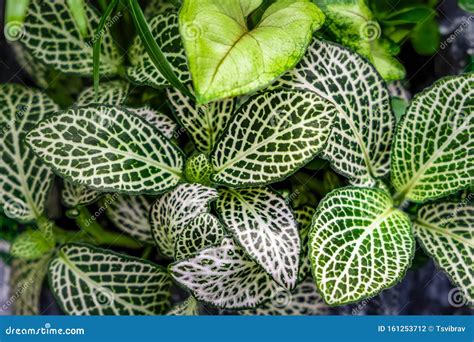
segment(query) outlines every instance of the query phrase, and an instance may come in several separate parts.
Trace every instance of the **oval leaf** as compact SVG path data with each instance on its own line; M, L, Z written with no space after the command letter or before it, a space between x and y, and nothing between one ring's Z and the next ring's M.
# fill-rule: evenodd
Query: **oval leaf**
M212 154L211 159L215 172L211 179L216 183L234 187L262 185L275 182L290 175L310 160L323 149L331 131L331 125L336 112L333 105L312 92L302 91L279 90L254 96L239 109L233 118Z
M67 180L64 183L64 187L61 194L63 203L67 206L73 208L78 206L82 206L90 204L98 200L102 194L102 193L96 191L85 187L84 186L76 185Z
M300 241L297 224L290 209L283 198L266 188L256 188L252 189L230 190L219 190L219 198L216 203L216 209L225 226L233 233L237 240L250 256L283 287L290 289L294 287L297 280L300 249Z
M348 177L352 184L362 186L372 186L376 184L374 179L382 177L388 173L390 160L390 150L395 124L395 119L390 106L390 98L384 81L375 70L372 65L357 54L336 44L314 39L306 55L296 68L291 71L280 80L280 84L285 87L311 90L320 96L332 102L337 109L332 132L322 156L330 161L335 170Z
M310 233L310 258L316 283L327 304L334 305L340 305L357 301L372 296L393 285L401 279L410 265L414 251L414 240L411 229L411 222L407 215L394 207L391 197L382 190L365 188L344 188L333 191L320 203L314 217L312 229Z
M141 117L146 121L159 130L166 138L171 139L173 138L174 134L178 127L175 122L166 115L155 110L148 106L137 108L128 108L126 109Z
M125 103L129 94L130 86L129 82L119 81L112 81L110 82L104 82L99 84L98 96L96 100L95 96L94 87L89 87L82 91L79 95L77 100L75 104L76 107L87 106L96 103L112 105L112 106L121 105Z
M69 179L78 184L102 191L112 191L135 194L144 193L154 194L162 192L176 185L181 179L184 166L184 157L180 149L170 142L155 128L141 118L123 108L102 105L70 109L44 120L28 134L26 141L40 158L55 169L60 175Z
M396 198L405 198L413 201L420 202L435 198L442 197L473 184L474 180L474 139L474 80L474 73L459 76L444 78L414 98L405 115L398 126L392 154L392 182L397 191Z
M63 311L70 315L155 315L164 313L169 306L171 279L165 270L158 266L140 259L114 253L110 251L89 246L76 244L70 244L62 247L57 256L50 262L49 273L50 286Z
M218 99L240 95L262 88L287 70L295 66L305 52L314 31L322 25L324 16L317 6L306 0L278 0L268 8L255 28L249 30L246 17L262 2L257 0L245 1L193 0L185 0L179 13L179 25L189 63L198 102L203 103Z

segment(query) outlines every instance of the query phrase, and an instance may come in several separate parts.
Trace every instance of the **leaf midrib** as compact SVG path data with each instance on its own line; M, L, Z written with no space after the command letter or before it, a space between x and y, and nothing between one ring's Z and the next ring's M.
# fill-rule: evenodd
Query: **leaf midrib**
M437 226L419 218L415 219L415 223L417 223L428 230L433 231L433 232L443 236L448 237L459 242L467 245L471 247L472 248L474 248L474 240L469 240L459 235L455 234L451 232L447 229L443 229Z

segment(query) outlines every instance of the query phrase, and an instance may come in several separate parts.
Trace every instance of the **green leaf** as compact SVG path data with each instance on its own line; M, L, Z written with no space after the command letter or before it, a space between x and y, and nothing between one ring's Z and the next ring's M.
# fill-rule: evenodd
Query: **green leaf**
M32 260L39 259L52 249L54 248L55 244L55 239L50 225L48 229L28 230L19 235L14 241L12 245L10 250L10 254L15 257L25 260Z
M123 105L127 100L130 88L130 83L123 81L119 80L117 81L113 81L102 83L99 86L98 95L97 99L95 98L94 89L93 87L86 88L80 93L76 102L75 106L79 107L86 106L96 103L112 105L112 106L119 105Z
M83 37L86 37L88 33L87 20L86 11L85 13L84 7L86 6L84 0L67 0L67 2L69 9L80 32Z
M436 17L436 12L434 9L424 6L416 6L412 7L407 7L397 11L392 12L388 15L383 17L382 22L387 25L393 25L416 24L421 23L432 18Z
M40 158L55 169L62 176L70 179L75 183L97 190L136 194L144 193L155 194L168 190L180 182L184 166L184 156L180 149L163 136L155 127L123 108L103 105L70 109L44 120L28 134L26 141Z
M183 302L174 306L170 311L168 311L167 315L186 316L195 316L199 315L199 312L198 303L194 297L191 296Z
M300 241L297 224L291 211L283 198L267 188L254 188L237 190L225 189L219 190L219 197L216 203L216 209L223 223L253 260L260 264L264 270L270 274L277 283L286 288L290 289L294 287L297 281L300 249Z
M224 238L218 247L211 247L200 251L198 255L191 258L173 263L169 267L170 272L177 283L191 291L198 300L223 308L235 309L255 307L267 299L273 297L280 288L260 266L248 258L244 251L230 238Z
M175 249L175 259L178 260L189 258L196 254L199 251L207 247L214 246L220 242L225 237L226 233L224 228L217 218L208 213L203 213L194 218L184 227L176 238Z
M62 247L57 255L51 262L49 268L49 276L50 286L60 306L67 315L155 315L164 313L169 306L171 280L166 271L161 267L140 259L85 245L75 244L69 244Z
M143 242L152 244L154 240L152 234L149 219L149 214L151 206L151 202L146 196L130 196L113 194L115 195L109 195L105 198L103 207L106 207L106 212L107 216L117 228L131 236Z
M63 72L87 76L93 75L93 49L94 37L90 40L83 38L70 9L65 0L48 1L40 0L30 2L24 28L26 33L22 39L22 43L26 46L32 55L43 63ZM117 73L122 64L123 59L114 41L109 29L103 31L101 36L102 40L100 74L105 75L113 75ZM84 9L88 19L87 30L92 33L99 24L99 16L92 8L86 5Z
M25 134L46 116L58 110L57 105L40 91L25 88L15 84L0 85L0 182L1 186L0 197L0 205L7 216L23 222L28 222L38 218L42 215L45 205L54 177L52 171L39 160L27 147L24 143Z
M474 5L472 1L473 0L458 0L458 4L460 8L467 12L474 13Z
M68 207L73 208L80 206L88 205L98 200L102 195L102 193L96 191L80 185L76 185L65 179L64 183L64 187L61 194L63 203Z
M177 237L190 221L200 214L209 212L210 208L210 202L217 198L217 190L196 184L181 184L173 190L161 196L153 205L150 212L150 219L153 236L159 251L165 256L173 258L176 239Z
M372 62L376 69L382 76L387 81L404 79L406 75L406 72L404 67L399 60L393 56L398 54L399 50L398 46L389 40L382 38L372 43L371 48L372 46ZM396 49L395 52L391 49Z
M466 300L466 304L474 305L474 272L472 262L474 258L474 206L468 203L467 199L460 203L454 203L450 202L444 203L428 204L421 207L418 212L417 217L414 221L414 232L425 251L434 258L439 267L448 274L454 284L458 286Z
M176 12L180 9L172 2L174 1L164 0L151 0L145 9L144 13L146 18L152 18L160 14L171 12Z
M15 300L12 304L12 313L15 315L40 315L40 298L44 280L47 273L48 266L51 256L50 254L46 254L41 259L27 261L19 259L15 259L12 264L12 272L10 280L10 292L15 296Z
M179 32L178 21L178 17L174 12L167 14L160 14L150 20L149 24L150 30L157 44L161 49L172 70L181 83L186 83L190 81L190 76L187 70L187 61ZM163 74L155 65L146 48L141 38L138 35L133 41L129 51L130 62L130 66L126 68L127 77L133 82L140 85L148 85L157 88L167 87L170 86L169 80Z
M192 138L195 145L200 152L210 153L215 146L225 127L231 118L236 104L234 99L227 99L213 102L203 105L196 104L194 101L177 90L170 88L168 91L168 98L171 104L173 112L182 125L189 133Z
M324 16L317 6L306 0L278 0L267 9L259 22L254 28L250 29L247 24L248 15L261 4L261 0L244 0L223 2L216 0L185 0L179 14L179 25L189 63L198 102L205 103L214 100L245 94L266 86L280 75L295 66L304 54L314 31L320 28L324 20Z
M412 44L416 52L421 55L432 55L436 53L440 47L440 34L439 29L439 25L435 17L430 20L427 20L417 25L412 32L410 36ZM442 44L440 48L444 48Z
M216 183L233 187L262 185L275 182L286 177L294 172L310 160L323 149L330 134L333 120L336 113L335 107L328 101L311 92L279 89L254 96L235 113L225 132L217 144L211 156L211 161L215 171L211 178Z
M364 188L349 188L333 190L320 204L313 219L313 225L310 234L310 258L316 283L326 303L330 305L340 305L354 302L373 296L383 290L392 286L402 279L411 262L414 252L415 243L411 229L411 222L407 215L394 207L391 197L384 190Z
M247 315L258 315L271 316L269 315L282 316L309 315L325 315L329 314L328 308L317 291L316 286L311 278L298 285L292 292L286 291L279 292L276 296L269 301L264 303L255 309L241 311L240 314Z
M307 205L303 207L295 210L294 214L296 221L298 224L300 240L301 240L301 247L298 277L299 282L306 279L310 274L311 270L311 266L309 256L309 231L311 226L312 220L315 210Z
M36 84L38 86L44 89L50 87L50 71L49 67L45 64L38 61L34 59L30 52L21 44L17 42L11 42L9 46L11 47L13 51L15 56L15 60L20 67L27 73Z
M420 202L435 198L442 197L473 184L474 180L474 155L472 151L474 147L474 81L474 74L467 74L442 79L415 97L402 120L398 125L392 154L391 175L392 182L397 191L396 198Z
M144 106L139 108L127 108L127 110L141 117L146 121L159 130L166 138L171 139L173 138L174 134L178 127L176 123L166 115L162 113L155 110L148 106Z
M189 157L186 162L185 169L185 175L187 180L192 183L198 183L207 186L212 183L210 179L213 169L208 158L208 156L202 153L198 153Z
M296 68L288 73L280 80L280 84L290 88L307 89L332 102L337 109L332 132L323 152L322 157L330 161L334 169L350 179L352 184L362 186L374 186L376 178L381 178L389 172L390 150L395 123L395 119L390 107L390 98L385 83L371 65L357 54L336 44L315 39L309 49L308 53Z

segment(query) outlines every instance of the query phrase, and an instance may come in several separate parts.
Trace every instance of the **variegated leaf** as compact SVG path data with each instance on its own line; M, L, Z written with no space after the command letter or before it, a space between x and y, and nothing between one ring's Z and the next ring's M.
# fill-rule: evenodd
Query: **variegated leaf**
M226 234L226 232L219 220L209 213L203 213L191 220L176 238L175 251L175 259L178 260L189 258L196 254L199 251L207 247L214 246L224 238Z
M212 183L210 179L212 174L213 170L212 166L207 155L203 153L197 153L192 155L186 160L185 171L185 175L187 180L192 183L198 183L207 186Z
M15 259L12 264L12 275L10 281L10 298L14 298L14 302L10 304L12 307L12 313L16 315L40 315L40 298L44 280L47 273L48 266L51 256L50 254L45 254L41 259L27 261L18 259Z
M99 192L80 185L76 185L65 179L64 183L64 187L61 194L63 203L68 207L73 208L90 204L98 200L103 194Z
M17 258L25 260L33 260L41 258L55 247L55 238L52 229L52 225L42 225L39 229L33 230L29 229L17 236L13 242L10 249L10 254Z
M40 120L58 110L57 105L44 94L38 91L13 84L0 85L0 182L1 186L0 197L0 205L7 216L22 221L31 221L40 217L43 213L45 205L54 177L52 171L38 159L24 143L25 136Z
M195 316L199 315L199 310L198 303L194 297L191 296L183 302L176 305L169 311L168 311L167 315L186 316Z
M173 190L161 196L153 205L150 212L150 217L153 236L159 250L164 256L173 257L176 238L191 220L200 214L209 212L210 202L217 198L217 190L197 184L181 184Z
M473 264L474 256L474 206L466 201L459 203L452 202L428 204L419 209L417 217L414 221L414 232L426 252L434 258L436 262L448 275L454 284L458 286L466 300L466 304L474 305L474 268Z
M294 215L299 227L299 234L301 242L301 249L299 266L298 277L298 281L300 282L306 279L311 272L311 266L309 258L309 231L311 226L312 220L315 210L307 205L303 207L295 210Z
M390 107L390 98L384 82L372 65L357 54L336 44L314 39L306 55L296 68L287 74L279 81L279 85L290 88L309 89L334 104L338 112L335 117L333 130L322 156L329 161L336 170L349 178L352 184L362 186L373 186L376 178L380 178L388 173L389 167L390 148L395 124L395 118Z
M267 316L272 315L278 316L313 315L324 315L329 313L329 309L317 291L316 285L312 279L308 279L301 283L291 292L287 290L277 293L275 297L254 309L241 311L240 314L247 315L263 315Z
M177 128L178 127L174 121L166 115L162 113L155 110L148 106L137 108L128 108L126 109L141 117L146 121L156 128L168 139L172 139Z
M184 156L180 149L163 136L154 126L123 108L101 105L70 109L44 120L28 134L26 141L40 158L55 169L61 175L80 185L103 191L111 191L134 194L147 193L154 194L162 192L176 185L181 180L184 166Z
M159 47L162 49L164 55L179 79L183 83L190 81L190 76L187 70L187 61L179 32L177 15L173 13L161 14L156 16L149 21L149 26L152 34L155 38ZM142 85L148 85L157 88L166 87L170 84L155 66L145 49L140 37L136 36L130 48L129 53L131 65L126 68L127 77L134 83Z
M177 90L177 89L171 88L167 90L169 100L174 113L177 118L190 135L197 149L205 153L210 153L215 146L225 127L232 116L235 106L235 99L227 99L219 101L211 102L205 105L199 105L194 102L188 97Z
M47 65L34 59L30 52L19 42L12 42L10 45L14 53L16 61L20 66L35 82L38 86L44 89L48 88L50 84L50 80L48 80L49 72L50 71Z
M151 202L146 196L130 196L113 194L106 197L108 205L106 207L106 213L108 217L117 228L131 236L145 243L153 243L153 238L149 218L149 214L151 206Z
M291 211L284 199L268 188L237 189L223 189L219 191L219 197L216 203L216 209L223 223L234 235L236 239L250 256L279 284L288 289L294 288L297 280L300 249L300 241L297 224Z
M219 246L205 249L201 251L194 257L171 264L169 268L173 277L177 283L191 291L197 299L221 308L235 309L255 307L267 299L273 297L280 288L260 266L248 258L243 249L230 238L224 238Z
M41 62L62 72L90 76L93 71L93 44L96 39L95 35L89 41L82 36L69 7L66 0L58 0L52 1L44 0L30 1L24 26L25 33L21 41L33 56ZM101 38L100 75L115 75L122 63L122 56L114 42L110 29L101 32ZM90 7L86 4L84 9L88 19L87 26L88 32L95 32L99 22L99 15Z
M177 2L174 0L151 0L147 6L144 12L145 16L148 18L152 18L159 14L161 14L169 12L177 12L178 8L176 6L173 2Z
M155 315L164 313L169 306L171 279L165 270L161 267L139 259L119 254L106 250L79 244L69 244L62 247L57 256L50 263L49 270L50 286L62 309L67 314L76 315Z
M311 92L307 91L276 90L254 96L239 109L232 119L211 155L211 159L215 172L212 177L213 182L233 187L252 186L266 184L277 181L288 176L310 160L323 149L331 131L331 127L336 111L334 106L330 102Z
M310 258L316 283L326 303L333 305L340 305L361 300L374 295L398 282L404 275L412 260L415 245L409 217L401 211L395 208L392 199L389 194L382 190L377 189L349 187L335 190L328 195L319 205L313 220L313 224L310 234Z
M396 198L422 202L427 200L444 196L474 184L474 131L474 74L467 74L459 76L443 78L414 98L405 115L398 126L392 154L391 175L392 182L397 191Z
M96 100L95 96L94 87L89 87L82 91L79 95L77 100L75 104L77 107L86 106L96 103L102 104L106 104L115 106L122 105L126 102L129 93L130 87L130 83L123 81L119 80L117 81L113 81L100 83L99 85L98 96Z

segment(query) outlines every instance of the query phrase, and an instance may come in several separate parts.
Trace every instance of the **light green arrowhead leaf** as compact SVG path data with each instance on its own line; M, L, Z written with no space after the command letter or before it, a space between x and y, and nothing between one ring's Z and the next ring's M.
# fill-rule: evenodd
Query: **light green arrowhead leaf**
M291 292L287 290L277 293L275 297L254 309L246 310L239 312L243 315L286 316L313 315L325 315L329 314L329 309L317 291L316 285L312 279L308 279L301 283Z
M84 39L65 0L48 1L44 0L30 2L24 26L25 33L21 41L33 56L41 62L65 73L89 76L93 74L93 44L96 38ZM122 55L115 44L109 28L108 28L101 33L102 45L101 43L100 70L101 75L112 75L117 73L122 64ZM99 22L99 15L90 7L86 4L84 9L88 19L87 26L88 32L95 32Z
M146 196L131 196L114 194L112 195L107 195L104 199L104 203L103 207L106 207L106 212L107 216L117 228L131 236L143 242L152 244L154 240L152 234L149 219L149 214L151 206L151 202Z
M418 212L417 217L414 221L414 232L426 252L434 258L436 262L448 275L454 284L458 286L466 300L466 304L474 305L474 268L473 264L474 256L474 206L466 201L459 203L448 202L444 203L427 204L421 207Z
M177 15L173 13L167 14L160 14L149 21L149 26L153 35L166 58L179 79L182 83L186 83L190 81L190 76L187 70L187 61L179 32ZM133 82L140 85L146 85L158 88L167 87L171 85L155 66L148 54L139 36L136 36L129 50L130 66L126 68L127 77Z
M187 159L185 167L185 175L187 180L192 183L198 183L203 185L208 186L212 183L210 179L213 172L212 166L208 158L208 156L202 153L198 153L192 155Z
M164 313L169 306L171 278L163 268L146 261L90 246L77 244L69 244L62 247L57 255L51 262L49 266L49 280L51 289L63 311L70 315L155 315Z
M78 184L97 190L136 194L144 193L155 194L168 190L180 182L184 166L184 156L180 149L163 136L161 132L142 118L133 114L124 108L101 105L69 109L42 121L37 127L28 134L26 141L40 158L55 169L60 175Z
M0 85L0 182L1 186L0 197L0 204L6 215L20 221L27 222L37 219L42 215L45 205L54 177L52 171L38 159L24 143L25 136L40 120L58 110L57 105L44 94L38 91L13 84Z
M300 241L297 224L291 211L283 198L267 188L236 189L223 189L219 191L219 197L216 203L216 209L223 223L253 260L260 264L264 270L270 274L277 283L288 289L294 288L297 280L300 250Z
M415 97L397 128L396 136L392 153L391 174L392 182L397 191L396 198L401 199L405 198L417 202L421 202L431 199L445 196L458 190L472 185L474 181L474 138L474 74L467 74L459 76L443 78Z
M178 260L189 258L195 255L199 251L207 247L214 246L220 242L226 235L225 229L216 217L208 213L203 213L194 218L184 227L176 238L175 249L175 259Z
M190 290L197 299L221 308L235 309L255 307L267 299L273 297L277 291L281 289L260 266L248 258L244 250L240 247L230 238L224 238L218 247L211 247L200 251L198 255L191 258L176 262L170 265L169 269L173 277L178 284Z
M211 178L216 183L233 187L262 185L278 181L294 172L310 160L323 149L329 136L336 111L334 106L330 102L311 92L279 89L254 96L240 108L235 114L211 155L211 160L215 172Z
M75 104L76 107L87 106L96 103L102 104L106 104L114 106L118 105L122 105L126 102L129 92L130 88L130 84L127 82L119 80L120 81L113 81L100 83L99 86L97 101L95 98L94 87L89 87L82 91L79 95L77 100Z
M179 25L192 76L197 99L199 103L245 94L264 87L286 71L294 67L304 54L314 31L320 28L324 21L324 15L312 2L304 0L278 0L267 9L258 24L253 28L247 26L247 16L262 3L258 0L221 1L217 0L185 0L179 14Z
M12 263L12 272L10 280L10 294L15 295L15 299L12 304L12 313L15 315L40 315L40 299L43 286L43 282L47 273L48 265L51 257L50 253L42 256L40 259L27 261L19 259L15 259Z
M174 250L177 237L190 221L200 214L209 212L210 208L210 202L217 198L217 190L197 184L189 184L185 183L180 185L171 191L161 196L153 205L150 212L150 220L154 239L159 251L165 256L170 257L174 257Z
M155 110L148 106L136 108L126 108L131 112L141 117L146 121L159 130L166 138L171 139L173 138L174 134L178 127L176 123L170 118L166 115L162 113Z
M44 229L28 230L17 236L12 245L10 250L10 254L15 257L25 260L32 260L39 259L55 247L55 239L50 225L44 227Z
M307 205L303 207L295 210L294 214L296 221L298 224L300 240L301 240L301 247L299 267L298 276L298 281L300 282L306 279L310 274L311 270L311 266L309 256L309 232L312 222L312 218L314 214L315 210Z
M168 315L183 316L195 316L199 315L199 310L198 303L194 297L191 296L183 302L174 306L167 314Z
M307 89L332 102L337 110L331 135L321 156L330 161L334 169L350 179L352 184L360 186L374 186L376 178L382 177L388 173L390 160L390 150L395 124L395 118L390 107L390 98L385 83L372 66L365 60L355 53L336 44L314 39L306 55L296 68L291 71L280 80L280 84L291 89Z
M64 183L64 187L61 194L63 203L68 207L73 208L86 205L93 203L99 199L103 194L99 192L80 185L76 185L65 179Z
M218 139L223 132L225 127L232 116L235 106L235 99L229 99L216 101L203 105L196 104L191 99L174 88L167 89L168 96L173 112L182 125L189 133L198 150L209 154L215 146Z
M390 195L382 190L376 189L348 187L333 191L320 203L315 214L310 235L310 258L312 266L312 272L321 294L328 305L340 305L357 301L374 295L398 282L404 275L412 260L415 244L410 220L406 214L394 207Z

